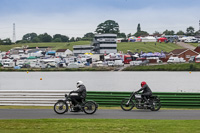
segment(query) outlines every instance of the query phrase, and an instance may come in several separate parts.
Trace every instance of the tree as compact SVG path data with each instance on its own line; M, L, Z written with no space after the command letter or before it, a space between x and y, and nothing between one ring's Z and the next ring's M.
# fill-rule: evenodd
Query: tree
M37 34L35 33L28 33L24 35L22 39L22 40L26 40L27 41L32 42L32 41L36 36L37 38Z
M137 32L133 35L137 37L142 36L148 36L149 34L145 31L141 31L141 29L140 24L138 24L137 28Z
M75 42L75 38L73 36L70 40L70 42Z
M200 36L200 30L199 30L195 32L195 36Z
M32 41L33 43L37 43L41 41L40 40L38 37L34 37Z
M83 36L86 38L94 38L94 33L90 32L88 33L87 33Z
M56 41L64 42L68 42L69 41L69 37L68 37L64 35L59 34L55 34L53 37L53 41L57 40Z
M64 35L62 35L61 38L62 42L68 42L69 41L69 37Z
M62 42L61 38L56 38L52 40L54 41L52 42Z
M92 40L94 37L94 33L90 32L88 33L86 33L82 39L83 40L92 41Z
M117 36L119 38L125 38L126 40L126 34L124 33L118 33Z
M102 33L100 34L107 33L111 33L118 34L119 32L119 27L118 23L112 20L109 20L105 21L105 22L98 25L96 31L98 33Z
M51 42L52 41L52 37L46 33L42 34L41 34L38 36L41 42Z
M157 36L161 34L157 31L156 31L152 34L155 36Z
M75 40L76 41L80 41L81 39L81 37L77 37Z
M128 35L127 33L127 38L128 38L132 36L130 32Z
M191 26L187 28L186 31L186 35L189 36L193 36L194 35L194 31L195 31L193 27Z
M60 34L56 34L54 35L53 36L53 40L57 38L61 38L62 35Z
M175 32L172 30L171 31L165 30L163 33L163 34L168 35L174 35Z
M180 35L184 35L185 33L181 30L180 30L175 34Z
M3 43L3 42L0 38L0 45L4 44Z
M141 32L137 32L133 35L137 37L142 36L148 36L150 34L148 32L144 31L139 31Z
M1 41L2 43L2 45L11 45L12 43L10 38L7 38Z
M140 32L141 31L140 22L137 27L137 32Z

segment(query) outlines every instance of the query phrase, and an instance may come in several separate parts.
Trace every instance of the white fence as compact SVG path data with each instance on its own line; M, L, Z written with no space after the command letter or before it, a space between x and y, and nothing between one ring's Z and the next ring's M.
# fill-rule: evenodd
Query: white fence
M53 106L57 100L66 98L64 96L64 95L69 93L70 91L71 90L63 91L49 91L41 90L43 91L27 90L29 91L25 90L16 91L14 90L0 90L0 106L5 105L22 106Z

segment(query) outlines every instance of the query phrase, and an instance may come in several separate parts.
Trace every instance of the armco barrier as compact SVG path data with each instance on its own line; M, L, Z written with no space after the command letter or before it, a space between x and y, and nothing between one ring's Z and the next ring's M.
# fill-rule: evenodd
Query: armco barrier
M17 105L38 106L53 106L55 102L59 99L64 99L64 95L65 93L69 93L71 91L22 91L10 91L0 90L0 105ZM156 95L160 98L162 106L163 107L181 107L200 108L200 93L183 93L163 92L156 92L152 95ZM94 91L91 91L87 92L87 100L93 100L97 102L100 106L119 106L121 101L123 98L127 98L130 96L131 92L108 92Z

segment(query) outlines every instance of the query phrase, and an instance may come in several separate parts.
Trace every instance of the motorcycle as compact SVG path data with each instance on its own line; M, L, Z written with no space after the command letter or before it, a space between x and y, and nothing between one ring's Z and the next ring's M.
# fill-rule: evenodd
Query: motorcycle
M94 101L88 101L82 100L79 104L78 102L78 106L76 106L72 105L72 101L70 97L71 95L71 93L68 94L70 95L65 94L65 99L63 100L58 100L54 105L54 111L58 114L65 114L63 113L68 112L69 109L71 113L72 112L83 112L87 114L94 114L96 111L98 107L98 103L97 105Z
M149 101L148 103L146 102L145 101L142 97L141 94L136 93L138 92L133 92L130 97L131 98L126 98L122 100L121 104L121 108L125 111L129 111L133 109L135 106L138 109L150 109L152 111L158 111L161 107L160 99L156 96L151 96L147 97L148 101Z

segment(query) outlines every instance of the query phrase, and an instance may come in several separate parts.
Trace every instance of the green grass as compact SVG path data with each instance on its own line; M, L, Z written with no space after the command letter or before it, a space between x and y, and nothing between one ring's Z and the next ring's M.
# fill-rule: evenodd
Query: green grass
M123 71L200 71L200 64L198 63L185 63L181 64L172 64L158 65L140 66L131 66L124 69Z
M188 43L191 45L195 47L198 47L196 46L200 45L200 43Z
M123 133L121 132L128 133L181 133L189 133L187 132L195 133L199 133L200 129L200 120L146 120L124 119L45 119L23 120L17 120L13 119L11 120L0 120L0 132L5 133L56 133L54 132L63 133L117 133Z
M146 42L144 45L144 42L121 42L123 43L118 43L117 49L120 51L124 51L122 52L127 53L127 50L130 50L132 52L137 52L137 48L140 53L140 51L147 52L161 52L163 50L165 52L169 52L175 49L179 49L183 48L173 43L158 43L157 41L155 46L155 42Z
M118 43L117 49L120 51L123 51L123 53L127 53L127 50L130 50L132 52L137 52L137 48L140 53L141 49L143 52L161 52L161 50L166 51L164 52L169 52L175 49L178 49L183 48L173 43L158 43L157 41L155 46L155 42L146 42L146 44L145 44L142 42L125 42L121 43ZM29 45L27 46L31 47L50 47L54 50L61 49L68 49L73 50L73 46L76 45L88 45L92 43L89 41L79 41L77 42L70 42L60 43L56 42L46 43L27 43L23 44L5 45L0 45L0 50L3 51L7 51L12 48L15 47L20 47Z
M5 45L0 45L0 50L3 51L7 51L14 47L20 47L29 45L27 46L31 47L50 47L54 50L61 49L68 49L73 50L73 46L76 45L88 45L92 43L89 41L79 41L77 42L59 42L61 43L57 42L43 43L27 43L21 44Z

